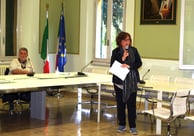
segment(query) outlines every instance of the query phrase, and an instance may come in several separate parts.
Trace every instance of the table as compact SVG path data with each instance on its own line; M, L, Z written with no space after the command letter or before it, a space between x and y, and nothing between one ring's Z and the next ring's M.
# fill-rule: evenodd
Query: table
M69 73L59 73L41 74L37 74L36 73L34 77L29 77L25 75L16 75L0 76L0 94L10 93L25 92L31 92L31 108L30 113L31 111L31 117L36 119L45 120L45 107L46 91L44 91L48 88L57 87L67 87L72 86L78 88L79 93L81 91L83 86L94 85L98 85L100 91L101 89L101 83L106 82L111 82L111 78L112 76L107 75L90 73L86 73L87 76L78 76L76 72L71 72ZM100 122L100 105L99 103L98 106L97 122ZM100 103L101 100L100 95L101 97L100 92L99 90L98 97L98 102Z

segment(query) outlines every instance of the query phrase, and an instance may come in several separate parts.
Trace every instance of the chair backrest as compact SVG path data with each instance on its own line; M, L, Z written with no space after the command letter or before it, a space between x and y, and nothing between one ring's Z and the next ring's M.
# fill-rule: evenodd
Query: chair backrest
M91 71L92 73L103 74L108 74L108 69L100 68L92 68Z
M170 76L164 75L152 75L150 79L151 81L164 82L170 82Z
M176 77L174 81L175 83L182 84L190 85L194 85L194 79L189 78L177 77Z
M6 68L10 67L9 66L8 64L0 64L0 75L4 75L5 73Z
M187 103L190 92L190 90L178 90L175 94L171 102L171 116L173 117L177 117L183 115L185 115L187 111Z
M9 75L10 69L7 67L4 72L4 75Z

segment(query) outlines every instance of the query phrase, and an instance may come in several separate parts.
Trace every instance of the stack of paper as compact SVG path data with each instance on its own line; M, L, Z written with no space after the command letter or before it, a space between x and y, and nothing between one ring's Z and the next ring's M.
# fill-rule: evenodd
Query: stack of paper
M118 77L122 80L126 80L125 79L127 75L130 71L128 68L125 68L121 67L122 65L120 62L116 61L115 60L112 66L109 71L111 73Z

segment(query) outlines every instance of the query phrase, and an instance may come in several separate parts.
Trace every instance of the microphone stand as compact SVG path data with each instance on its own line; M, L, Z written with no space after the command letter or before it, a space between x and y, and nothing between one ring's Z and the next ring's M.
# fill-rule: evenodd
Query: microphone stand
M150 70L149 68L143 76L141 81L140 79L140 84L145 84L146 82L144 80L145 76L150 72Z
M77 72L77 75L82 76L86 76L86 74L82 71L91 64L94 62L92 61L89 62L89 63L82 67L80 72Z
M35 72L34 71L33 66L31 62L31 60L32 59L28 58L28 61L31 67L31 72L26 75L32 77L30 76L34 76Z

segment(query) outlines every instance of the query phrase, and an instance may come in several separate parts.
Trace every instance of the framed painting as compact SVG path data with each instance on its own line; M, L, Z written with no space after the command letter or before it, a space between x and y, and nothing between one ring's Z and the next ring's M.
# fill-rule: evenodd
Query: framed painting
M141 0L141 15L140 24L176 24L176 12L177 0Z

